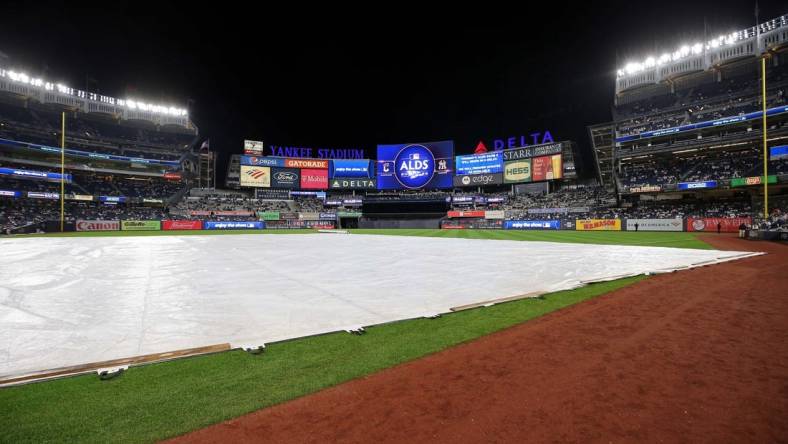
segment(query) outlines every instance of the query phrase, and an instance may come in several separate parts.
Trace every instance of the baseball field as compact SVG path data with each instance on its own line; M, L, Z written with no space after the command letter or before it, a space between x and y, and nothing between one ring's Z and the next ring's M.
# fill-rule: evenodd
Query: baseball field
M746 242L729 236L682 233L461 230L351 230L351 235L423 236L545 243L617 246L670 247L691 256L697 250L759 251L767 254L652 276L638 275L446 314L434 319L410 319L366 327L366 334L330 333L271 343L262 354L234 350L137 366L115 378L104 381L91 374L0 388L0 442L149 442L172 438L189 442L332 442L565 441L767 442L788 440L788 272L788 250L781 244ZM159 236L166 232L56 233L32 237L80 237ZM177 235L249 235L253 232L200 232ZM305 239L338 235L304 232ZM13 293L0 298L2 305L13 304ZM17 340L8 333L0 340L8 344ZM274 230L254 233L270 237ZM9 353L0 362L13 360Z

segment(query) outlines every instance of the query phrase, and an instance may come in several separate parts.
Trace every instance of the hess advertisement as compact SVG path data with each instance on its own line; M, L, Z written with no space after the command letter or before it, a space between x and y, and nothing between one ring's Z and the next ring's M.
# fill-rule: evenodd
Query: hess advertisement
M424 189L451 188L452 184L454 153L454 141L441 141L436 142L388 145L377 145L377 161L376 172L378 189Z
M504 165L504 172L503 179L504 183L512 183L527 182L531 181L531 159L525 159L523 160L519 160L507 162Z
M249 166L241 165L240 168L240 185L250 187L271 187L271 180L270 167Z

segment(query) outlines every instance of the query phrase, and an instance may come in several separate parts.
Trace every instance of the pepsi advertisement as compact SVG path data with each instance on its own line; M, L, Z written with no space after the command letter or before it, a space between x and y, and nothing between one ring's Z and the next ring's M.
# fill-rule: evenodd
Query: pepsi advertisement
M388 189L427 189L452 188L454 153L454 141L440 141L436 142L388 145L377 145L377 165L376 169L377 181L377 188L381 190Z
M369 159L335 159L330 161L329 166L329 178L363 178L367 179L372 178L372 172Z
M503 152L498 151L480 154L461 156L456 156L456 175L498 174L503 172Z

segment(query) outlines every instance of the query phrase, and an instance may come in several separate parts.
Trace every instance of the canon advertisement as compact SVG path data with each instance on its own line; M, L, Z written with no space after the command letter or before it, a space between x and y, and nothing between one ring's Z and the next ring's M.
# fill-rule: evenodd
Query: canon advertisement
M120 230L120 221L116 220L77 220L75 226L77 231L116 231Z
M451 188L453 184L454 141L442 141L438 142L386 145L377 145L377 161L376 172L378 189L426 189Z

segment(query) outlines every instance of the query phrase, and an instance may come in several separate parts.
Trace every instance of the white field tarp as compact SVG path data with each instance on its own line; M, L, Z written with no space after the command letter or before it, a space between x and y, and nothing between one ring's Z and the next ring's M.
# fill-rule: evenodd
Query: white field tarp
M741 258L753 253L667 248L371 235L269 235L181 236L0 239L0 376L12 376L56 368L223 343L258 344L447 312L453 307L516 296L574 288L590 282Z

